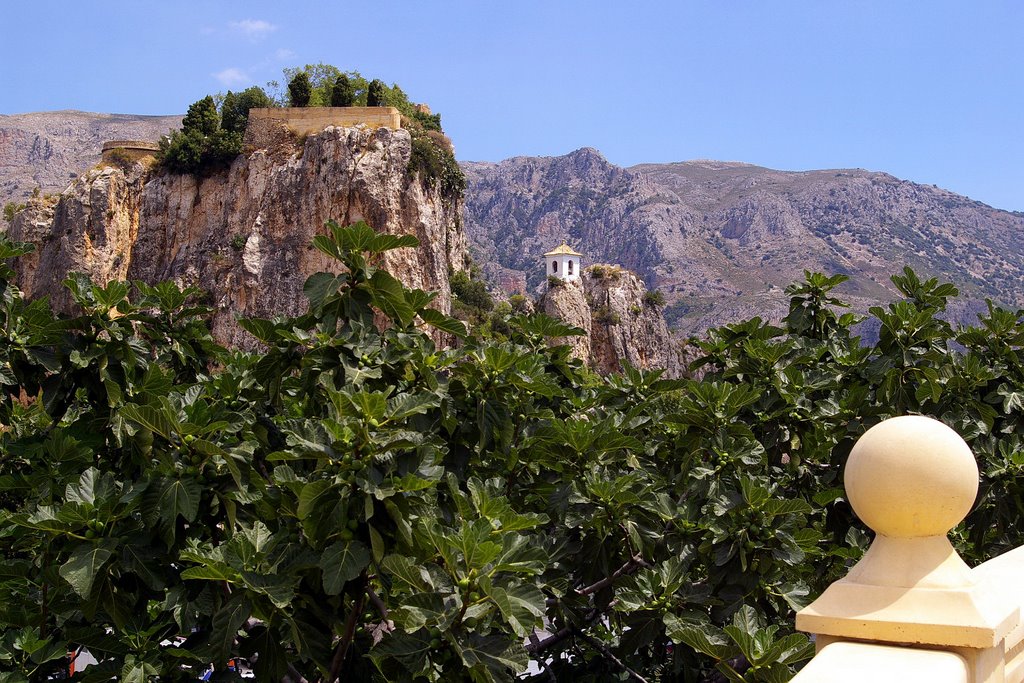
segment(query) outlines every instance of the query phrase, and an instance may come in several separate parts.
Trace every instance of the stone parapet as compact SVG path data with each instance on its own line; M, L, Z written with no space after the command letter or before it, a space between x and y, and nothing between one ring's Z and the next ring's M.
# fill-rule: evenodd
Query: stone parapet
M398 109L391 107L292 107L288 108L254 108L249 111L249 126L260 125L263 121L284 124L299 136L315 133L329 126L349 127L363 124L371 127L382 126L394 129L401 128L401 117Z
M132 140L113 140L103 143L101 158L104 163L115 163L122 160L126 157L134 162L149 157L154 157L159 150L159 145L150 141ZM115 159L119 154L122 159Z

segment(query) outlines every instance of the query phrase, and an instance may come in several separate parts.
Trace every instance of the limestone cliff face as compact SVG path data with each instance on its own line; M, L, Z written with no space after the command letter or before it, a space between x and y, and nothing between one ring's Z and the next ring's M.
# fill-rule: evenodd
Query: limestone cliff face
M590 366L602 374L620 371L624 361L641 369L664 369L668 378L682 375L683 367L678 348L658 307L647 301L647 290L642 280L632 273L617 266L596 265L585 269L579 282L569 282L559 286L549 286L539 305L545 313L589 332L588 336L558 340L572 347L574 355L587 361Z
M126 171L112 167L91 170L85 173L63 193L56 203L30 204L27 210L17 215L9 231L10 237L15 240L36 243L37 252L15 264L21 287L31 298L48 295L58 310L68 310L71 303L70 296L61 283L68 273L81 272L89 274L95 282L104 284L111 280L124 280L127 275L132 247L138 235L140 206L146 169L141 163Z
M552 339L550 343L558 345L567 345L571 347L573 355L589 364L591 360L591 335L592 316L582 281L570 281L558 286L549 286L540 301L538 308L545 314L588 332L588 335Z
M104 114L75 111L55 111L12 115L0 115L0 206L12 200L24 204L36 187L44 193L61 192L85 169L100 161L101 147L105 141L130 139L154 141L172 129L180 127L182 116L145 116L118 114Z
M147 176L139 164L128 173L112 168L87 173L62 195L34 272L21 275L30 296L53 292L65 272L72 269L86 272L98 279L126 278L154 282L170 279L208 291L216 311L212 323L215 338L229 345L250 346L253 340L234 323L238 316L269 317L306 310L302 287L308 275L322 270L339 271L340 265L310 246L313 237L324 232L328 218L343 224L364 220L379 232L417 235L421 247L389 252L382 265L407 285L440 292L435 305L446 312L450 306L449 269L463 270L467 257L459 198L442 196L440 190L407 171L412 146L406 130L330 127L299 142L283 134L271 148L255 149L237 159L228 170L206 178L162 173Z

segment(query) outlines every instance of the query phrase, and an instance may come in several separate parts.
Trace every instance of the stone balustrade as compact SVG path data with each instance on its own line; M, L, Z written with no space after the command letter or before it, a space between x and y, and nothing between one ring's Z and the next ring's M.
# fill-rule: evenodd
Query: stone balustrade
M978 491L978 468L969 447L952 429L930 417L907 416L883 421L864 434L852 450L845 473L846 494L856 514L876 533L872 546L846 577L833 584L815 601L796 615L797 628L815 635L818 653L793 683L839 683L875 679L935 683L1021 683L1024 679L1024 624L1020 623L1024 596L1024 547L970 569L948 540L948 532L969 513Z

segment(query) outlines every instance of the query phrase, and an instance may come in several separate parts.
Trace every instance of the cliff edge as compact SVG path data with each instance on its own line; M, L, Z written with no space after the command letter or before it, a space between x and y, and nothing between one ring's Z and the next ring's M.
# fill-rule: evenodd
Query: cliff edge
M364 220L378 232L416 235L421 246L387 253L382 265L409 286L440 292L433 305L447 313L451 300L448 272L463 270L469 257L461 220L462 196L446 196L437 183L409 171L412 142L407 130L359 126L350 128L330 127L302 139L283 133L265 147L241 155L226 170L204 178L147 170L144 164L100 167L84 173L62 194L53 209L31 208L17 217L9 231L10 238L38 244L38 258L22 263L18 281L29 297L50 295L59 308L70 303L60 284L67 273L76 270L104 282L111 279L138 279L151 283L171 279L182 285L195 285L208 292L215 310L212 325L214 337L228 346L250 347L254 341L236 323L237 317L268 317L305 311L304 282L313 272L338 271L341 266L311 246L312 237L321 233L328 218L343 224Z
M550 284L537 306L546 314L587 331L586 336L553 340L554 343L567 344L572 348L573 354L601 374L621 371L624 362L645 370L664 369L666 378L675 378L682 375L684 368L678 347L670 334L656 297L650 295L642 280L631 272L615 265L594 264L586 268L579 279Z

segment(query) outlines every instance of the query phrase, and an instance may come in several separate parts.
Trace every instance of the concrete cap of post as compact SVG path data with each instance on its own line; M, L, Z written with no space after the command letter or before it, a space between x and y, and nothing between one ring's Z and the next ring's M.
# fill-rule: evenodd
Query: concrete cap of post
M902 416L883 421L870 429L858 440L850 455L845 472L845 486L849 501L859 518L877 533L896 538L912 538L945 535L968 514L976 498L979 484L979 471L971 450L956 432L941 422L924 416Z

